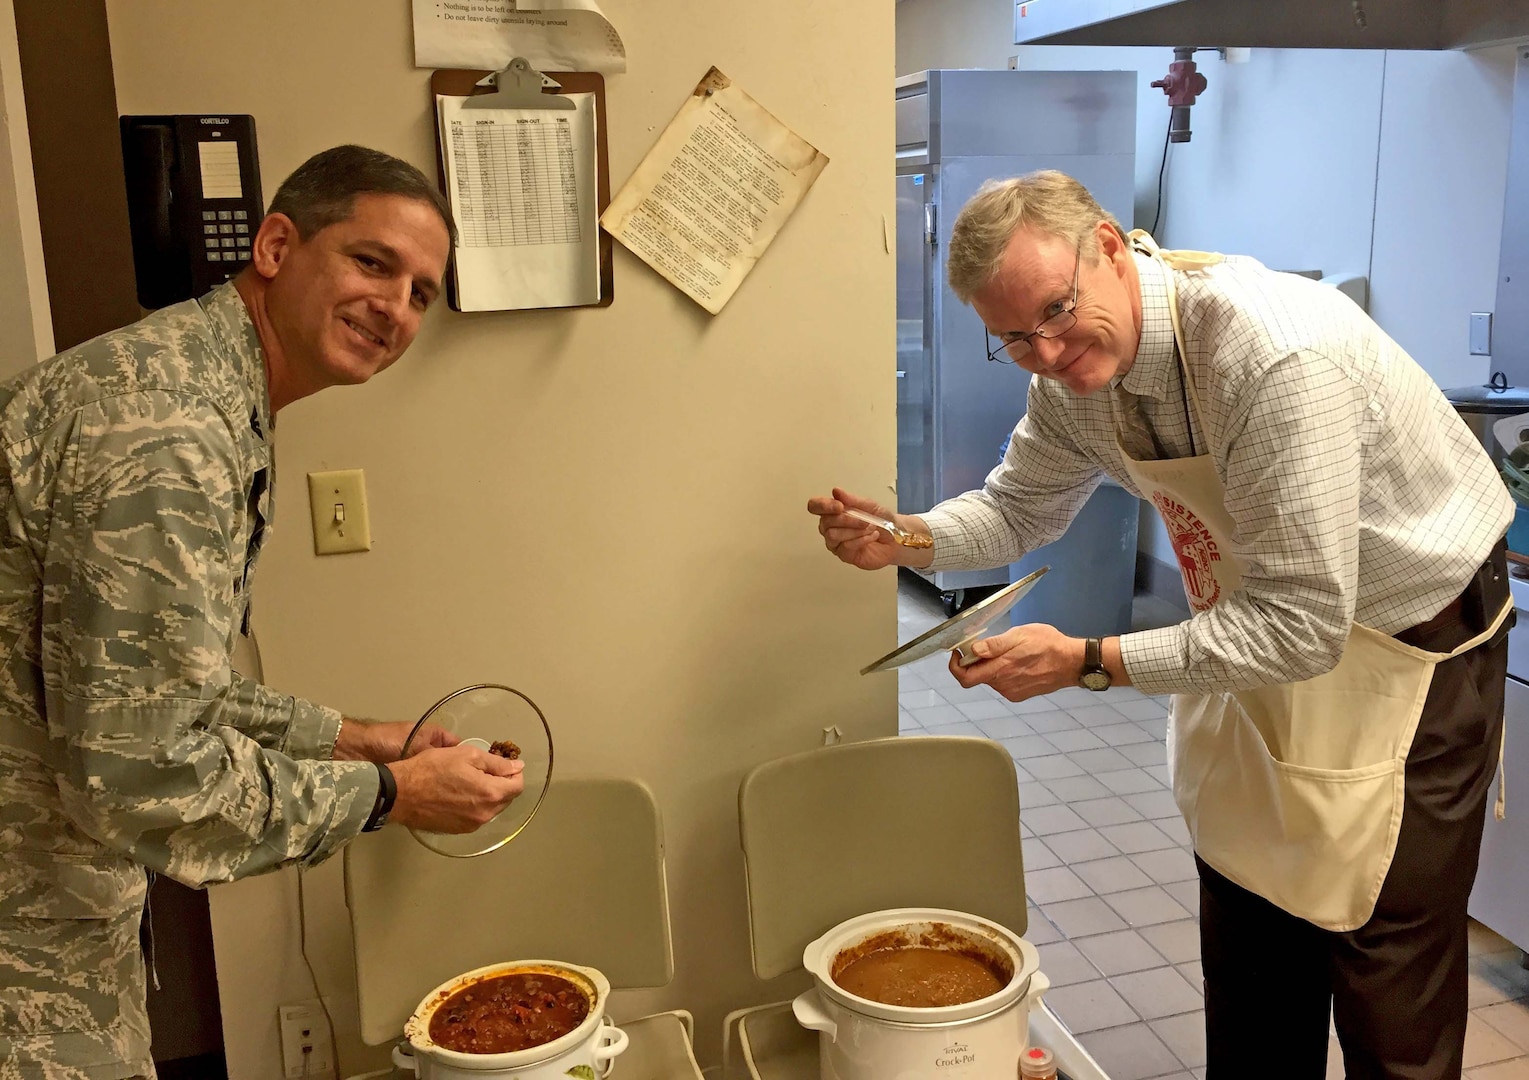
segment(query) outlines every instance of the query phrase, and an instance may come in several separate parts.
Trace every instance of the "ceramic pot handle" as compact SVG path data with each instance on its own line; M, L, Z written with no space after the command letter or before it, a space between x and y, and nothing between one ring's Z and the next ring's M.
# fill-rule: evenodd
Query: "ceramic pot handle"
M395 1069L418 1076L418 1064L413 1055L404 1053L402 1044L395 1044L392 1050L391 1058Z
M1051 983L1048 977L1042 972L1038 970L1031 975L1025 999L1027 1003L1034 1003L1051 988Z
M792 1012L798 1022L805 1028L827 1033L831 1040L836 1039L837 1025L824 1009L817 991L813 989L805 992L792 1001Z
M593 1051L593 1057L596 1063L601 1066L600 1077L608 1077L614 1066L614 1059L627 1049L630 1041L627 1033L615 1026L609 1018L605 1016L602 1020L603 1027L600 1041Z

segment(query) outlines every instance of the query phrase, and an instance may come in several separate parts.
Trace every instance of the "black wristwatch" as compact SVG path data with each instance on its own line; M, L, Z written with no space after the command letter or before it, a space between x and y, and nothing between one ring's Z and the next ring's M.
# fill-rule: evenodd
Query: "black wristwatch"
M1102 661L1102 643L1100 638L1088 638L1086 641L1084 666L1079 680L1082 687L1091 691L1104 691L1110 687L1112 680Z
M379 777L379 789L373 809L362 831L367 832L377 831L385 825L397 795L396 781L391 771L385 764L376 763Z

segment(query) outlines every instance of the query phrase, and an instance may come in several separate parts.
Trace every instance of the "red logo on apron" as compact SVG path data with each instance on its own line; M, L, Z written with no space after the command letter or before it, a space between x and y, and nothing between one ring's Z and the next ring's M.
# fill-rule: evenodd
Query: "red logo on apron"
M1221 554L1210 532L1193 512L1181 502L1159 490L1152 493L1152 500L1162 516L1177 557L1190 607L1196 612L1208 610L1220 597L1221 589L1212 565L1221 561Z

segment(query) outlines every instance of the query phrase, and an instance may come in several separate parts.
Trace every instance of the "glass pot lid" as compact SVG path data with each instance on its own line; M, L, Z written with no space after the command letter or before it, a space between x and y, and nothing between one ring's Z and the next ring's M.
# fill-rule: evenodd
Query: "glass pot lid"
M861 675L894 669L942 651L958 650L963 652L963 664L973 662L965 658L964 647L987 632L990 627L1024 597L1051 568L1046 565L950 618L863 668Z
M506 685L483 683L461 688L441 699L417 721L402 749L406 758L427 724L434 724L456 736L462 742L524 761L524 791L493 819L470 834L448 834L410 828L411 834L425 847L447 857L467 858L495 851L521 833L541 806L551 779L553 760L552 735L543 712L527 695Z

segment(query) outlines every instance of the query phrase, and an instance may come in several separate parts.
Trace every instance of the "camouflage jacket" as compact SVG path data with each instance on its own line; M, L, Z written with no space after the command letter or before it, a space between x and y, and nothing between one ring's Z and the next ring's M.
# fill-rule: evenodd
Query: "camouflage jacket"
M251 570L272 510L271 414L262 351L241 299L230 284L65 352L0 387L0 1079L104 1080L153 1072L139 931L149 868L194 887L322 859L359 832L375 801L378 780L371 764L330 761L341 715L250 682L231 670L232 649L247 609Z

